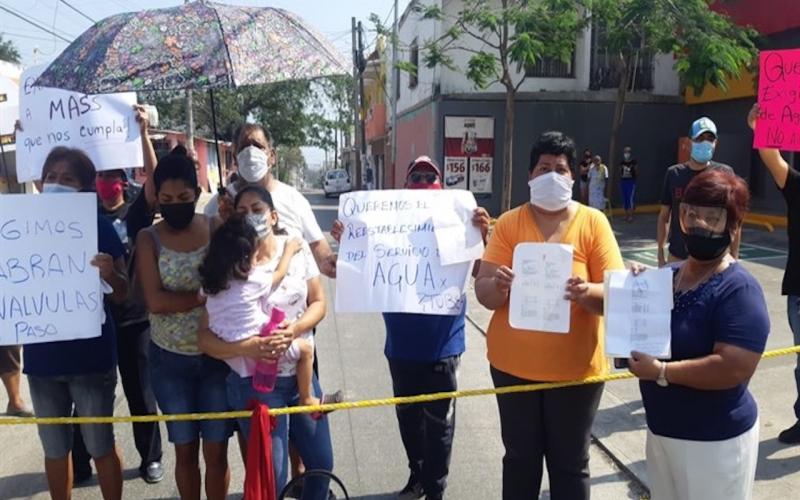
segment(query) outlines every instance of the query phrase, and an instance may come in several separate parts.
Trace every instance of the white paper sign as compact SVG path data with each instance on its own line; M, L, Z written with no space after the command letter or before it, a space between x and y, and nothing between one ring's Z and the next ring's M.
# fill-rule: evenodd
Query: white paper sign
M458 315L466 305L464 290L473 262L442 266L435 236L434 213L445 205L455 207L454 196L465 196L460 192L420 190L355 191L340 196L339 218L344 224L338 255L336 289L336 312L397 312L448 315Z
M454 190L448 195L437 197L438 205L433 211L434 230L442 266L466 262L474 262L482 257L484 248L481 232L472 222L477 204L473 194L468 191Z
M0 195L0 345L27 344L96 337L101 334L101 320L103 313L103 294L98 269L89 264L98 250L96 194L91 193L82 194Z
M34 87L33 84L46 66L31 67L22 73L19 102L20 110L20 120L23 130L17 134L17 153L16 157L19 181L23 182L40 179L44 160L54 147L61 146L81 149L91 158L97 170L106 170L142 166L143 158L140 133L132 106L136 103L136 94L132 92L115 94L91 95L43 87Z
M569 245L550 243L520 243L514 249L512 269L515 275L510 292L510 307L509 322L512 327L519 329L558 333L568 333L570 328L570 301L564 298L567 281L572 276L573 256L573 247Z
M669 358L671 354L671 311L673 303L672 269L668 267L659 269L650 269L636 276L629 271L607 271L604 278L605 342L606 355L611 357L628 358L633 350L661 358Z

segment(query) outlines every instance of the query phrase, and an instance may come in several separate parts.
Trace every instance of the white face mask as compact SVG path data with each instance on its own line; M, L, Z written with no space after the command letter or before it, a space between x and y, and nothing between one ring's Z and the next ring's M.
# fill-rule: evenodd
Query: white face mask
M244 180L250 183L254 183L263 179L267 174L269 170L268 157L265 151L255 146L248 146L237 154L237 158L238 172Z
M572 198L572 190L574 182L570 177L554 172L541 175L529 181L531 202L534 205L548 211L558 211L567 207Z
M78 193L79 190L71 186L62 185L58 183L45 183L43 186L42 193L46 193L50 194L55 193Z

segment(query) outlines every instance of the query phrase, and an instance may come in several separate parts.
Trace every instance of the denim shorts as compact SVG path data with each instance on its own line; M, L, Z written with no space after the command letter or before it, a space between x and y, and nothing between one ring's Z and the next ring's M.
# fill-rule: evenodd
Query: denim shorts
M228 364L205 355L183 355L164 350L151 341L149 361L152 387L162 414L174 414L220 412L228 411L226 380L229 371ZM224 442L232 435L233 427L232 419L211 420L167 422L168 438L173 444L186 444L194 442L201 438L206 441L215 442Z
M95 374L43 377L28 375L30 393L36 417L71 417L74 409L78 416L113 416L115 391L117 379L116 368L105 373ZM58 459L66 457L72 449L73 437L73 425L38 425L38 432L46 457L50 459ZM104 457L113 451L114 441L113 424L81 424L81 431L88 453L95 458Z

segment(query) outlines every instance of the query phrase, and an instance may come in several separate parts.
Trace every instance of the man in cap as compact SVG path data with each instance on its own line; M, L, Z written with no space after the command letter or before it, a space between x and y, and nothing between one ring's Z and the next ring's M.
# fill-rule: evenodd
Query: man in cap
M685 260L688 256L678 217L672 217L673 213L678 214L684 191L689 182L698 174L709 168L718 168L733 171L728 165L712 161L713 154L718 143L717 127L709 117L701 117L693 122L690 131L690 137L692 141L690 159L685 163L679 163L668 168L664 178L661 202L661 208L658 218L657 232L658 260L659 268L670 262ZM738 235L731 244L731 253L734 258L738 258L740 238ZM668 250L669 255L665 257L664 246L668 239L669 243Z
M431 315L408 313L383 313L386 332L385 355L388 360L395 397L457 390L456 374L461 355L465 350L465 305L458 315ZM419 404L396 406L396 412L402 441L407 455L410 474L408 481L397 497L400 500L416 499L425 496L426 500L443 499L449 467L455 424L455 399ZM409 165L405 185L407 189L441 190L443 186L441 170L429 156L420 156ZM480 207L475 210L472 221L482 232L485 241L489 225L489 213ZM344 229L340 221L335 221L332 235L338 242Z

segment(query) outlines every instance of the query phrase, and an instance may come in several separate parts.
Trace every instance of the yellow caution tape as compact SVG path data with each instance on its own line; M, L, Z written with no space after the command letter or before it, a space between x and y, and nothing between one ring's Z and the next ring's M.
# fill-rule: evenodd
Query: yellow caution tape
M496 388L473 389L409 396L336 403L312 406L299 406L270 409L270 415L274 416L366 408L430 402L439 400L536 391L623 380L636 377L630 372L623 372L591 377L576 381L526 384ZM15 418L0 418L0 425L94 424L158 422L163 421L187 421L247 418L251 416L251 410L239 411L164 415L89 417ZM762 359L800 353L800 346L795 346L768 351L763 354Z

